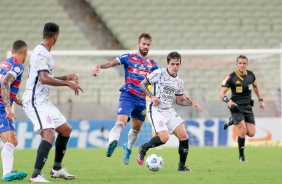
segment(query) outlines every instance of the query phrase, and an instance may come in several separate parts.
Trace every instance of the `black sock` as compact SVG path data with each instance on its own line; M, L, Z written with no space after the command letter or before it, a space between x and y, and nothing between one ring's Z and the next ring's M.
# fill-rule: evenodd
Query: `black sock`
M245 143L245 138L240 138L242 137L238 136L238 141L239 155L240 157L244 157L244 153Z
M161 140L159 136L157 136L153 137L148 143L145 143L142 147L146 152L149 148L153 148L164 144Z
M55 160L53 168L55 170L60 170L62 168L61 164L67 148L67 144L69 139L69 137L64 137L59 134L58 134L55 145Z
M45 164L45 163L47 160L49 152L52 146L52 144L44 140L42 140L37 150L37 155L35 164L33 173L31 177L34 178L41 174L40 173Z
M181 166L185 166L186 160L188 155L189 147L189 139L185 140L179 140L179 145L178 152L180 156L180 161L179 165Z

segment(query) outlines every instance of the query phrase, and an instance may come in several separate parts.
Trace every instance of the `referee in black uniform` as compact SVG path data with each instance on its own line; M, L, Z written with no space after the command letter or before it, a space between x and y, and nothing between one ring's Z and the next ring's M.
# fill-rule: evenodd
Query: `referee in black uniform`
M260 95L259 90L254 73L246 69L248 65L248 59L245 55L241 55L237 57L236 63L237 69L232 73L225 78L222 83L222 87L220 93L220 98L225 102L226 102L230 110L234 123L238 130L238 139L239 157L239 161L246 161L245 154L244 156L245 138L247 134L250 138L254 136L256 131L255 128L255 120L252 108L254 102L251 98L252 88L258 98L260 109L263 110L265 105L261 96ZM230 87L231 91L231 100L226 95L226 93Z

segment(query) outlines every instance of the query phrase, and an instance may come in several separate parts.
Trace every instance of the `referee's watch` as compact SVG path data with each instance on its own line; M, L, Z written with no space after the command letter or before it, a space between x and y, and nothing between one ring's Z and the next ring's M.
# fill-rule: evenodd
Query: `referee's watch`
M257 101L263 101L263 98L261 98Z

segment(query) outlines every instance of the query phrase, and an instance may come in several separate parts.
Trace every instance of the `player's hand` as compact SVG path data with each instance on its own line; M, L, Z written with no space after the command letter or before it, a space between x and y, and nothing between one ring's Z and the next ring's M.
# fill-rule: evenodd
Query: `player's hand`
M197 102L193 101L192 102L192 106L193 106L195 110L199 110L201 113L203 110L203 109Z
M14 100L16 104L22 106L22 100L16 96Z
M6 117L7 120L10 120L15 119L15 115L14 112L13 112L11 107L5 107Z
M260 101L259 105L261 110L264 110L265 105L263 101Z
M230 109L236 106L237 106L237 104L231 100L229 100L227 104Z
M70 74L66 76L66 80L69 81L73 81L77 83L78 85L79 81L78 76L74 74Z
M161 100L160 102L160 99L155 96L153 96L151 97L151 101L152 101L154 105L156 105L160 104Z
M69 82L69 87L74 90L75 94L75 95L79 95L79 89L82 93L83 91L83 90L80 86L79 84L75 83Z
M183 96L183 98L187 100L191 100L191 99L188 95L184 93Z
M99 72L100 72L100 65L98 64L96 64L92 70L92 76L97 77Z

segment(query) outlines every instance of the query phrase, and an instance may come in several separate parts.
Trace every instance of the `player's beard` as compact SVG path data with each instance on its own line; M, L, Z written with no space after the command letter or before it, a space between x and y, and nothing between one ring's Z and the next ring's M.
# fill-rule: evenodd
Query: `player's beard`
M146 57L149 51L148 49L143 49L142 51L140 47L139 50L139 51L141 55L145 57L145 55ZM143 51L146 50L146 52Z

